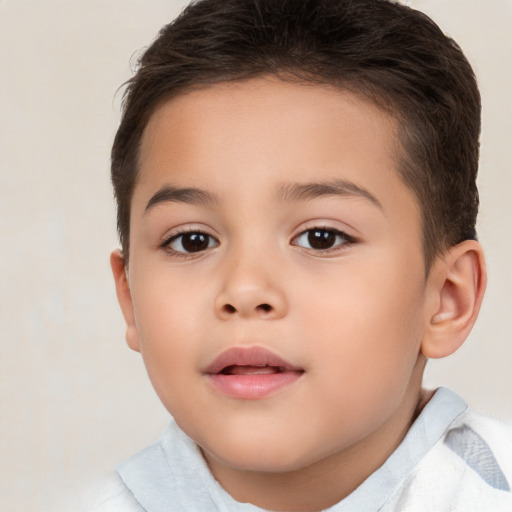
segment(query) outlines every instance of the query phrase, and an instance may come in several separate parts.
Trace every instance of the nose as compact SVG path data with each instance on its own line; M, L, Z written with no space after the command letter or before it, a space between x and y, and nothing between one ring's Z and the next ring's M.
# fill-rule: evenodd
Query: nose
M266 320L279 319L286 315L288 306L285 294L280 282L277 269L256 261L249 262L238 259L236 263L228 266L224 271L224 275L219 292L215 298L215 311L217 316L222 319L241 318L257 318Z

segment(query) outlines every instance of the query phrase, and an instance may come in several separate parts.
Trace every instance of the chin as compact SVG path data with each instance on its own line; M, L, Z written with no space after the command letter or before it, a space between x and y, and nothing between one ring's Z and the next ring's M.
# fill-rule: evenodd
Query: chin
M227 442L229 443L215 443L215 446L210 448L204 448L200 445L205 458L209 462L213 459L219 463L234 470L241 471L248 471L266 473L284 473L299 470L313 463L315 459L314 457L308 457L298 451L296 446L291 447L283 446L283 443L272 442L258 443L247 440L239 443Z

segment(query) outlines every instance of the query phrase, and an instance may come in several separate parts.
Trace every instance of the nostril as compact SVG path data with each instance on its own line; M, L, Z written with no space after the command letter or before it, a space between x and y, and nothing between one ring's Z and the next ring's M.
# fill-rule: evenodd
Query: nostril
M222 306L222 311L227 314L231 315L238 312L243 314L245 308L238 309L231 304L227 303ZM267 303L262 303L257 305L253 311L257 311L267 313L271 312L274 310L273 306Z
M223 308L226 312L230 313L234 313L236 312L236 308L230 304L225 304Z

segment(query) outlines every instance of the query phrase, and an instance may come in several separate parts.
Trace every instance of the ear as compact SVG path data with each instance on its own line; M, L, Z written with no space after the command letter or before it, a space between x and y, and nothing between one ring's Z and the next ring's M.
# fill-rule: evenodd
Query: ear
M477 241L467 240L453 247L435 262L429 275L429 283L432 302L432 307L428 313L427 326L421 345L422 353L429 358L440 358L448 356L454 352L463 344L474 324L479 312L487 281L485 262L482 247Z
M110 261L115 283L117 296L126 324L126 340L130 348L136 351L140 352L139 344L131 295L127 274L127 269L125 260L122 251L118 249L113 251L110 257Z

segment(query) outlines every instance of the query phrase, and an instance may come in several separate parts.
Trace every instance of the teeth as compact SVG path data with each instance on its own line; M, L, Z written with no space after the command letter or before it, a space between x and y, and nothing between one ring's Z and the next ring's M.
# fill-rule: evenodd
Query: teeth
M284 372L284 368L280 367L271 366L265 365L233 365L223 369L221 373L227 375L251 375L272 374Z

